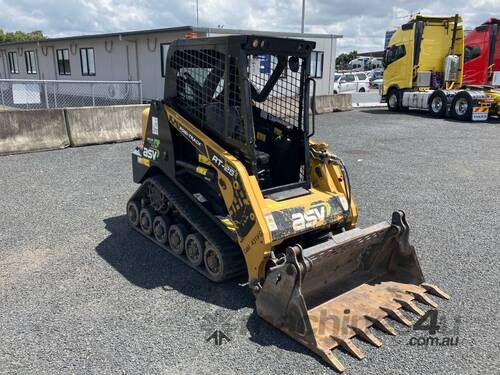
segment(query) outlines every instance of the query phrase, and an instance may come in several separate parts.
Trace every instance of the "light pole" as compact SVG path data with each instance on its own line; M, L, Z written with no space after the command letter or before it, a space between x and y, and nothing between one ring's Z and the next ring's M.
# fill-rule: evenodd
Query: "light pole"
M198 9L199 11L198 2L200 1L196 0L196 25L198 28L199 24L199 13Z
M302 35L304 32L305 16L305 0L302 0L302 15L301 30Z

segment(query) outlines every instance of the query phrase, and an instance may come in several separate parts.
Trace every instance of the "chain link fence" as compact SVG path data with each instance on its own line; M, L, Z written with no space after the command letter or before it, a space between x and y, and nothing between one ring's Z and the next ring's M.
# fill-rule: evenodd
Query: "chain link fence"
M127 104L138 104L142 103L142 81L90 81L56 80L33 80L11 79L0 79L0 106L5 109L11 108L26 109L58 108L71 107L100 106Z

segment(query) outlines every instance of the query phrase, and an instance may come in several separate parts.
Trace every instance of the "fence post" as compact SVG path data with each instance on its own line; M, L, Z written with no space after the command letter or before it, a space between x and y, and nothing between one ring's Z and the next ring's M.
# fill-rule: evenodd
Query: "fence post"
M139 104L142 104L143 102L143 92L142 81L140 81L139 84L139 90L140 100Z
M95 102L94 89L94 85L95 84L91 83L91 88L92 102L92 106L95 107Z
M48 110L49 106L49 102L47 86L47 82L45 81L43 81L44 90L44 94L46 103L46 107Z
M2 106L5 106L4 97L3 89L3 85L0 81L0 90L1 96Z
M53 88L54 104L54 108L58 108L57 100L56 89L56 83L53 83Z

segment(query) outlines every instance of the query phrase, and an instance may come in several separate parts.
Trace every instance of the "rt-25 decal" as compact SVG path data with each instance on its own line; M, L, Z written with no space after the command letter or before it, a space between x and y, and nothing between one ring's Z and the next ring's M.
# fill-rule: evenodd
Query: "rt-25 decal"
M217 168L221 170L229 176L234 177L236 173L236 171L229 165L219 156L217 154L213 153L211 157L211 160Z

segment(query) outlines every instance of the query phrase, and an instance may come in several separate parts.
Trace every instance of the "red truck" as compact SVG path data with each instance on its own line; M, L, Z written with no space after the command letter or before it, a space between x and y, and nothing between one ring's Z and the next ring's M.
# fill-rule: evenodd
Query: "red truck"
M494 102L490 108L490 115L500 115L500 22L500 18L491 18L466 35L464 42L464 59L463 84L467 86L481 86L487 93Z

